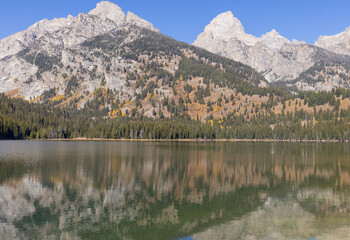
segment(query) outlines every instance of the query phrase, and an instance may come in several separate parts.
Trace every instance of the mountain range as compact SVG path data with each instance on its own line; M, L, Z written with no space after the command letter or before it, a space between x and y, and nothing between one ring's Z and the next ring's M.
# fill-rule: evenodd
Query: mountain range
M287 39L279 34L275 29L261 36L260 38L246 33L240 21L229 11L219 15L215 18L205 27L204 32L199 35L193 44L212 52L246 64L255 69L265 77L268 82L273 83L283 83L301 90L330 90L336 87L349 87L350 41L350 27L344 32L335 36L321 36L317 42L313 45L295 40L291 42Z
M80 44L92 38L129 25L133 25L154 31L159 32L153 25L130 12L125 16L124 12L117 5L107 2L101 2L91 11L87 14L80 14L76 17L70 16L66 18L62 18L50 20L45 19L36 23L24 31L5 38L0 41L0 72L1 92L7 92L13 90L19 90L19 95L23 96L27 99L41 95L44 91L55 87L59 88L64 82L62 76L58 76L52 72L54 66L56 66L56 72L60 71L60 75L64 73L63 69L58 70L59 66L67 66L72 59L72 51L79 49ZM66 87L61 87L61 90ZM94 88L92 85L90 89Z
M220 117L230 112L253 112L255 100L265 105L271 95L284 95L280 87L294 93L301 90L329 91L334 88L350 88L350 32L349 28L343 33L333 36L323 36L313 45L294 40L290 42L275 30L258 37L246 33L240 21L230 12L223 13L213 19L192 45L180 42L162 34L149 22L130 12L126 14L115 4L103 1L87 14L82 13L75 17L62 18L37 22L26 30L0 40L0 91L11 97L20 97L30 101L48 103L59 106L74 105L79 109L87 105L92 106L95 102L96 108L105 108L110 116L127 115L138 113L150 117L170 116L185 111L192 118Z

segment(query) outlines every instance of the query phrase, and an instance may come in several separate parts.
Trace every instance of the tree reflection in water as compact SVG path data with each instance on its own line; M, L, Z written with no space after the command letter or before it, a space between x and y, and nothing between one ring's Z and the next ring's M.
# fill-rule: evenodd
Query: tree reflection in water
M325 237L336 235L336 229L342 229L343 234L339 238L350 232L346 227L350 219L349 209L350 203L350 153L348 145L338 144L260 143L133 143L111 142L1 142L0 154L0 234L5 239L40 239L45 238L62 239L174 239L190 235L197 239L269 239Z

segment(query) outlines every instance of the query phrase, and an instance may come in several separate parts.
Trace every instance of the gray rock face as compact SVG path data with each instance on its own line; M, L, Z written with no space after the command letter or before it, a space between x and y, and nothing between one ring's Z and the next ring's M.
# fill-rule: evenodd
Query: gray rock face
M153 24L143 19L131 12L128 12L126 16L120 7L110 2L106 1L101 1L103 2L98 3L95 9L91 10L88 15L92 15L97 16L103 19L108 19L113 21L118 26L120 26L124 24L130 24L134 25L154 31L159 32L159 30L154 27Z
M69 79L64 74L72 75L78 72L86 80L82 82L82 91L92 92L99 87L102 78L107 87L114 89L129 91L125 86L125 73L119 70L126 68L137 68L136 64L119 60L118 51L113 56L117 59L112 59L109 65L102 59L81 47L84 42L117 30L128 31L134 26L147 29L156 32L160 32L151 23L130 12L125 15L121 8L112 3L103 1L87 14L82 13L75 17L71 16L49 20L45 19L34 24L26 30L0 40L0 92L11 92L11 96L20 96L29 100L41 95L44 91L55 88L62 94ZM350 54L350 29L335 36L321 37L315 46L294 40L292 43L287 39L283 37L275 30L265 34L259 38L246 33L240 21L230 12L225 12L214 18L211 22L198 37L194 45L215 53L249 65L265 76L270 83L294 81L290 85L300 89L315 90L329 90L335 87L350 87L350 56L343 56L327 53L321 47L335 53ZM327 63L327 66L321 66L312 76L304 73L321 62ZM120 39L121 44L129 42L142 35L129 34L128 38ZM329 70L336 75L328 75ZM112 71L106 71L105 68L112 69Z
M329 61L329 58L321 58L328 54L322 54L318 47L302 42L294 40L292 43L287 39L283 37L274 29L270 32L263 35L259 38L246 33L240 21L230 12L226 12L217 16L205 28L204 32L200 34L194 42L193 45L203 48L209 51L248 65L252 67L265 76L266 80L270 82L287 82L298 78L303 73L320 61ZM350 52L350 30L335 37L321 37L316 45L327 49L336 53L341 53L342 49L349 49L349 54ZM340 84L339 81L332 81L326 85L310 83L304 79L298 79L301 81L305 80L302 84L294 84L295 87L300 88L304 87L310 90L329 90L333 87L343 87L347 84ZM350 57L340 64L350 63ZM339 57L332 57L332 61ZM345 38L349 40L346 45ZM340 72L338 64L336 69ZM337 43L335 46L330 43ZM337 60L336 63L341 62Z
M125 29L132 25L158 32L160 32L152 24L130 12L126 16L120 7L112 3L104 1L97 4L96 8L92 10L87 14L81 13L76 17L70 16L51 20L45 19L34 24L26 30L0 40L0 92L4 92L15 91L14 96L22 96L28 99L41 95L44 91L53 88L59 88L62 93L66 79L60 75L64 73L63 69L71 67L75 65L74 60L75 56L74 49L80 49L80 44L90 39L110 32L117 29ZM50 69L45 69L45 60L43 61L44 69L39 69L40 58L42 55L49 59L53 60L57 59L56 64L60 65L62 69L56 69L54 74ZM125 76L121 74L116 74L112 75L107 75L107 84L116 83L112 88L120 88L124 85L123 81ZM99 85L96 83L85 83L86 91L92 91ZM27 61L23 57L28 49L33 52L31 60ZM103 67L103 61L96 61L94 65ZM122 62L119 67L125 67ZM88 51L85 55L89 55ZM40 75L40 82L38 75Z
M284 44L289 44L290 42L287 38L283 37L274 29L272 31L265 34L261 36L261 42L269 48L277 51L281 49Z
M126 24L131 24L154 31L160 32L152 24L130 12L129 12L127 18L119 6L109 2L104 1L97 4L96 8L92 10L87 14L80 14L75 18L70 15L66 18L62 18L50 20L45 19L36 23L23 32L20 32L3 39L0 42L0 59L17 53L34 42L41 38L46 37L45 40L54 45L71 46L78 44L92 37L106 33L116 28ZM54 36L48 36L48 34L52 34Z
M229 11L218 16L205 28L204 32L199 35L197 39L193 44L200 47L221 55L246 64L254 68L265 76L268 81L273 82L283 80L290 80L295 78L302 72L314 64L307 61L299 61L303 57L300 55L310 55L306 44L294 47L289 40L282 37L275 29L259 38L246 33L240 21ZM295 56L291 59L285 56ZM301 51L306 47L306 52Z
M117 24L118 25L120 25L124 23L125 21L125 15L121 8L118 6L110 2L105 1L101 1L103 2L98 3L95 9L91 10L88 15L92 15L97 16L103 19L107 19L111 20Z
M320 36L318 40L315 44L317 46L324 48L328 50L339 54L343 54L350 55L350 27L348 27L345 31L336 35L332 36Z
M129 12L127 13L126 22L129 24L135 25L140 27L144 28L157 32L159 32L159 30L154 27L151 23L143 19L136 15L131 12Z
M213 19L209 25L207 25L203 33L200 34L194 44L195 45L199 45L206 44L209 40L216 41L235 41L233 40L244 42L244 44L251 46L257 43L258 39L252 35L246 34L242 25L240 21L234 17L233 13L229 11L219 15Z

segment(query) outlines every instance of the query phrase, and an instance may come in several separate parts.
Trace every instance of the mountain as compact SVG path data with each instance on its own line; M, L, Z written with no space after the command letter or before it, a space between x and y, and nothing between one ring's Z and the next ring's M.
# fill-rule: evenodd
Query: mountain
M35 102L41 102L56 106L75 106L79 109L87 107L102 111L106 115L113 116L138 114L149 117L171 116L185 114L193 118L219 117L227 114L235 109L239 110L243 97L239 102L234 98L245 95L267 96L270 91L276 94L285 94L279 90L269 87L264 77L248 66L243 64L211 53L202 49L175 40L160 33L152 24L130 12L126 15L117 5L107 2L102 2L87 14L80 14L76 17L69 16L65 18L41 21L21 32L0 41L0 91L11 97L18 97Z
M64 18L49 20L45 19L35 24L24 31L8 37L0 41L0 74L1 92L7 92L13 90L18 90L20 95L24 96L27 99L40 95L45 90L51 87L57 87L63 79L50 73L53 68L57 64L63 67L71 54L65 50L75 48L85 41L93 37L112 31L113 29L120 28L127 25L133 25L159 32L152 24L129 12L126 17L122 10L116 5L109 2L100 2L95 9L86 14L80 14L76 17L69 16ZM42 78L43 82L39 83L35 81L35 75ZM29 82L33 84L22 85ZM30 50L33 55L28 55ZM23 56L27 56L24 60Z
M348 27L345 31L336 35L332 36L320 36L318 40L315 44L317 46L324 48L328 50L339 54L343 54L350 55L350 27Z
M273 30L261 36L261 41L265 46L269 47L269 48L277 51L282 48L283 45L286 44L290 43L290 41L284 37L279 34L274 28Z
M283 86L302 89L319 89L332 88L339 77L345 78L337 84L346 87L349 72L347 67L349 56L336 54L325 49L300 42L291 43L274 31L257 38L245 33L241 23L228 11L210 24L199 40L210 43L218 43L213 47L228 47L223 53L236 53L242 60L236 61L195 46L180 42L160 33L152 24L131 13L126 14L117 6L108 2L101 2L90 13L66 18L40 21L24 31L1 40L0 77L0 97L0 139L95 138L144 139L216 139L220 138L261 139L324 139L349 140L350 90L334 89L329 92L295 92L274 86L282 80L291 79L283 82ZM252 69L253 63L257 63L261 68ZM279 81L270 84L273 77Z
M203 33L199 35L198 39L195 41L199 44L193 44L198 45L203 41L207 40L207 38L214 40L218 39L224 41L234 40L242 42L249 46L253 46L258 42L257 38L251 35L245 33L244 29L240 21L236 18L234 16L231 11L229 11L219 15L211 21L210 25L207 25Z
M259 38L246 34L240 21L230 12L223 13L210 24L196 42L207 45L209 51L186 43L180 42L160 33L152 24L130 12L126 14L116 5L108 2L101 2L87 14L82 13L77 16L50 20L43 20L23 31L0 41L0 92L12 98L22 98L33 103L43 103L51 112L53 108L72 110L71 116L78 116L74 129L81 129L80 135L73 131L65 136L86 136L86 129L82 127L86 119L102 118L101 124L107 124L103 119L107 118L156 119L190 119L204 121L227 118L227 122L239 124L245 132L257 118L264 123L275 124L275 114L301 111L313 113L316 106L321 109L335 111L346 110L350 104L348 91L341 91L293 94L283 88L310 90L332 89L334 87L347 87L350 72L348 66L350 56L336 54L325 49L300 42L290 42L273 30ZM7 116L9 112L4 112L6 121L15 129L16 124L21 128L27 124L22 118L16 119L22 123L13 123L13 117ZM40 132L40 136L47 136L51 129L41 121L37 121L38 125L43 124L44 132ZM46 110L42 110L43 117L52 122L51 116L45 115ZM68 115L58 111L60 117ZM226 58L233 54L237 59ZM12 109L14 115L17 116L16 109ZM92 130L95 137L100 135ZM239 136L236 131L231 136ZM17 129L10 133L16 135ZM222 56L211 52L219 52ZM270 125L264 125L268 130ZM246 137L245 133L240 136Z
M39 39L46 37L47 40L51 35L51 42L43 42L48 45L74 46L92 37L108 32L117 27L127 24L131 24L159 32L152 24L130 12L129 11L126 17L124 13L116 4L104 1L97 4L96 8L86 14L81 13L77 17L73 17L70 15L66 18L62 18L50 20L45 19L36 23L24 31L13 35L1 40L0 43L0 59L13 55L34 43Z
M203 48L209 51L249 65L265 76L268 82L280 85L283 84L301 90L330 90L336 87L344 87L348 88L350 85L350 57L338 54L341 50L333 52L333 48L326 48L321 44L311 45L304 42L295 41L291 42L287 39L283 37L275 30L265 34L259 38L246 33L240 21L229 11L219 15L215 18L205 27L204 32L200 34L192 45ZM339 41L345 38L342 34Z

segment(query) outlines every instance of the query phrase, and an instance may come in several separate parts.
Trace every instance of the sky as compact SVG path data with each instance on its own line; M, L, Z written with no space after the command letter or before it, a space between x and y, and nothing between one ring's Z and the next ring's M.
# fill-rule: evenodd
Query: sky
M283 36L290 40L295 39L313 44L320 35L333 35L344 31L350 24L350 0L344 0L221 0L138 0L109 0L121 7L124 12L130 11L151 22L163 33L183 42L192 43L210 21L220 13L230 11L241 21L247 33L258 36L275 29ZM65 17L70 14L76 16L80 13L88 13L101 0L1 0L0 17L0 39L26 29L31 25L45 18L50 19L57 17Z

